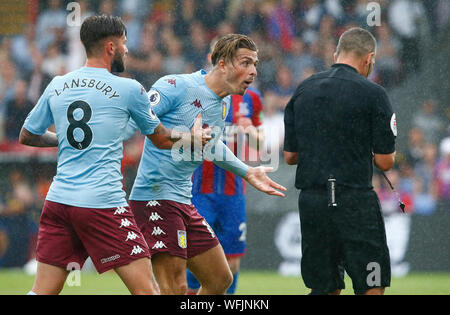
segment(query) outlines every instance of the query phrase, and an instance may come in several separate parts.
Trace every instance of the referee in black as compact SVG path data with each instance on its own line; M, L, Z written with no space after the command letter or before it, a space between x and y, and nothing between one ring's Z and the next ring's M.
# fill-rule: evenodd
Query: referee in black
M285 131L284 158L289 165L297 165L295 187L301 190L298 200L302 235L302 250L301 273L306 286L311 289L311 294L339 294L344 285L344 269L351 278L355 294L384 294L384 288L390 285L390 261L384 224L380 211L380 204L372 185L373 165L386 172L393 167L395 158L396 118L384 89L367 79L375 64L376 41L371 33L361 28L351 28L341 35L334 58L335 63L330 70L316 74L301 83L285 108Z

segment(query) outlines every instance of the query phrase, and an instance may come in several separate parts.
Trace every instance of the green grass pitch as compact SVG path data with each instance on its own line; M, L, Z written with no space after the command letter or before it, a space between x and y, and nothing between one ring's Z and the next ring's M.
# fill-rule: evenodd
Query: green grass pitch
M255 271L242 271L240 275L237 294L246 295L303 295L308 293L309 291L304 285L301 278L293 277L285 277L281 276L275 272ZM386 294L391 295L413 295L417 294L434 295L450 295L450 273L412 273L405 277L392 279L391 287L386 289ZM65 285L62 294L78 295L98 295L96 294L108 295L129 294L126 288L115 273L111 272L100 275L90 272L82 272L80 278L80 286L71 286ZM0 295L22 295L27 293L31 288L35 277L27 275L20 270L10 270L2 269L0 272ZM353 294L351 282L347 277L346 282L346 288L341 294Z

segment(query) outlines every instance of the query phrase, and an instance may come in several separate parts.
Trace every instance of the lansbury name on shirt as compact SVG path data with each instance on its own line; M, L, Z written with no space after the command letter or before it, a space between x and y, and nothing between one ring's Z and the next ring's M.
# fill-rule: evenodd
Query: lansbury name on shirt
M60 96L64 91L75 88L95 88L106 96L110 99L119 98L120 96L117 91L116 91L109 85L107 83L100 80L92 79L86 79L88 78L83 79L77 78L79 79L72 79L71 82L64 82L62 89L55 89L56 96Z

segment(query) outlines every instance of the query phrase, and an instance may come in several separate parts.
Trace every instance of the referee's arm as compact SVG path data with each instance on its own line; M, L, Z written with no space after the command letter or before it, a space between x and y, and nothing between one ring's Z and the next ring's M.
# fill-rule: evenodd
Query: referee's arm
M396 152L394 152L390 154L374 154L374 163L376 167L383 171L389 171L394 165Z
M298 165L298 155L296 135L295 128L295 115L293 110L294 96L286 106L285 110L284 119L285 128L284 149L284 159L288 165Z
M373 130L372 134L373 138L372 137L373 160L376 167L383 171L388 171L394 166L396 153L395 148L395 142L397 135L397 126L396 117L388 97L385 91L382 87L378 86L376 90L369 94L372 99L373 109L372 122Z

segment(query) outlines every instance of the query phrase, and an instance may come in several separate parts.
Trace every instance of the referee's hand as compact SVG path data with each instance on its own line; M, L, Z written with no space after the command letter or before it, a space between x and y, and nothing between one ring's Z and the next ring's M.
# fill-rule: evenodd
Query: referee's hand
M267 176L266 172L272 172L274 168L270 167L258 166L260 167L249 167L248 171L244 178L246 181L257 189L267 194L276 196L285 197L285 195L278 190L287 191L285 187L273 181Z

